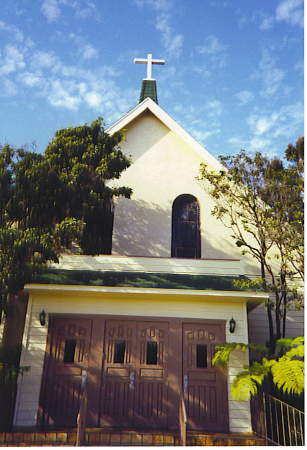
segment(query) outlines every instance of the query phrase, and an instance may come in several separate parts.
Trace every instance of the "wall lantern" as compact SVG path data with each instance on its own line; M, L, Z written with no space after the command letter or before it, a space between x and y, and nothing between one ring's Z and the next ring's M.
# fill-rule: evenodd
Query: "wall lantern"
M44 326L46 322L46 312L43 310L40 314L40 322L41 326Z
M229 329L230 333L233 333L235 331L235 327L236 323L234 319L232 318L229 322L230 327Z

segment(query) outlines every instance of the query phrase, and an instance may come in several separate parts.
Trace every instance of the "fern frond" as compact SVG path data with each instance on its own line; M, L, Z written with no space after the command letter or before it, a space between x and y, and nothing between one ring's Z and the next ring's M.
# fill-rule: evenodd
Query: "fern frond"
M290 393L301 394L304 389L304 362L300 360L295 359L291 359L284 355L279 361L272 365L271 369L273 377L273 382L280 388L285 392Z
M215 348L216 352L212 361L212 364L215 365L222 367L226 367L229 363L230 354L235 350L239 350L244 351L248 348L248 344L241 343L237 343L233 342L235 343L226 343L218 345Z
M236 399L240 402L249 400L251 396L256 394L258 389L258 385L261 385L265 376L267 375L270 369L269 365L265 365L255 362L250 366L244 366L245 370L237 374L231 387L231 394L234 400Z

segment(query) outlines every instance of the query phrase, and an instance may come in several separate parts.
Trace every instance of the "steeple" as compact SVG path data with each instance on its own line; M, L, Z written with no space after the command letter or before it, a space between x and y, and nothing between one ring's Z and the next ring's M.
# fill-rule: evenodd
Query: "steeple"
M133 63L147 64L147 78L143 79L142 84L139 103L141 103L145 98L149 97L155 102L158 104L156 84L156 80L152 78L152 64L164 65L165 60L156 60L152 59L152 54L148 54L146 59L139 59L135 58Z

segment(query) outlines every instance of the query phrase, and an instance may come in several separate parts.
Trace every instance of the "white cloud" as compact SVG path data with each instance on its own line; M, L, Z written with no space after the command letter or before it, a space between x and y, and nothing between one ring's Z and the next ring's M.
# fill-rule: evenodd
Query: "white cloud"
M3 97L13 97L18 94L18 89L15 83L11 80L7 78L5 78L2 82L1 90L1 94L0 95Z
M158 11L165 11L163 12L170 10L173 6L174 5L172 0L134 0L134 3L140 8L144 6L144 5L149 6Z
M90 107L98 109L99 108L100 108L103 102L103 98L102 97L98 92L93 91L86 93L84 97L85 99L85 100Z
M283 80L285 79L286 73L285 71L277 67L276 66L277 62L275 58L271 56L270 52L264 48L262 58L259 64L259 72L255 74L252 78L258 78L262 79L263 88L260 92L262 96L266 97L270 97L278 93L282 85Z
M276 20L279 22L285 21L287 23L291 25L298 25L303 28L304 24L304 13L303 9L304 1L302 0L282 0L276 9Z
M233 137L228 139L228 143L236 150L239 152L242 149L246 149L247 147L247 141L242 138L243 137L237 136L233 136Z
M8 25L1 21L0 22L0 31L5 31L9 33L10 35L11 40L17 42L23 42L24 38L22 31L21 31L16 27L13 25Z
M100 15L99 11L96 6L92 1L89 1L85 2L86 4L85 6L83 0L82 2L82 6L77 5L75 16L77 19L81 19L84 20L93 17L97 19L99 19Z
M70 33L69 36L70 40L76 45L78 54L85 60L89 60L98 57L98 50L94 48L91 44L86 43L83 38L83 37L79 36L74 33Z
M282 157L285 148L279 148L276 144L281 136L287 146L288 136L293 136L293 133L300 133L301 127L304 122L303 104L300 102L284 106L278 110L270 111L264 110L260 111L256 109L247 119L246 121L249 128L245 136L234 136L227 141L237 151L242 148L251 151L255 149L272 155L280 154Z
M202 54L208 54L213 55L217 53L224 52L228 47L228 45L225 45L219 42L218 38L212 35L205 39L205 44L197 47L197 51Z
M175 6L173 0L134 0L134 2L139 8L148 7L156 11L157 15L155 21L155 26L157 30L161 33L161 38L160 40L165 49L168 59L177 58L181 55L183 43L183 35L179 33L176 33L171 25L172 16L171 11Z
M227 60L225 51L228 47L228 45L225 45L220 42L217 37L211 35L205 39L205 44L196 47L196 50L201 54L208 55L211 65L210 69L216 69L216 68L220 69L224 68L227 64Z
M30 72L24 72L20 78L21 82L27 86L32 88L33 87L37 87L41 86L42 82L42 77L36 75Z
M282 107L278 110L274 111L270 113L266 112L256 112L250 115L247 121L251 131L255 137L260 138L269 133L270 138L276 138L281 135L286 136L290 134L292 135L294 130L298 129L303 122L304 121L303 106L299 101L298 103Z
M98 57L98 51L90 44L84 44L80 49L81 54L83 58L83 59L88 60Z
M0 60L0 75L8 75L18 70L23 70L26 66L23 55L16 46L10 44L5 47L5 56L3 60Z
M252 101L253 101L254 97L254 94L251 92L247 90L239 92L238 93L234 95L234 98L238 100L239 103L238 104L239 106L243 106Z
M205 106L205 109L209 118L216 118L216 117L221 115L223 111L223 107L222 103L218 100L211 100L213 101L209 101Z
M197 142L204 144L208 138L218 134L220 133L220 129L215 127L214 131L210 126L210 131L206 130L207 131L204 131L197 126L198 127L188 127L188 131L194 138ZM202 128L205 128L204 124L202 124Z
M265 31L269 30L273 28L275 22L275 18L272 16L267 16L263 18L259 26L259 28L261 31Z
M208 69L206 64L197 64L199 65L194 65L192 66L192 70L203 77L204 78L209 78L212 74L211 70Z
M58 107L64 108L70 110L77 110L81 100L77 94L75 85L74 81L55 79L56 80L52 80L49 86L50 90L47 95L47 97L51 105Z
M253 133L259 136L271 129L275 122L276 118L270 117L260 117L257 115L251 115L248 119L248 124L250 127Z
M249 144L249 150L255 150L259 151L263 153L267 153L268 149L270 148L272 144L272 140L271 139L267 139L255 138L253 140L252 138Z
M53 69L54 72L59 70L59 69L61 65L59 58L53 53L55 52L48 51L50 52L44 51L35 51L32 57L31 58L31 66L32 70L51 69Z
M157 18L156 23L156 28L161 34L161 42L163 45L169 58L173 57L178 58L181 54L183 43L183 36L180 34L176 34L173 29L170 25L171 16L165 13L161 13Z
M48 22L50 23L57 20L60 15L60 9L58 5L57 0L44 0L42 5L41 8L42 13L44 14L47 19Z

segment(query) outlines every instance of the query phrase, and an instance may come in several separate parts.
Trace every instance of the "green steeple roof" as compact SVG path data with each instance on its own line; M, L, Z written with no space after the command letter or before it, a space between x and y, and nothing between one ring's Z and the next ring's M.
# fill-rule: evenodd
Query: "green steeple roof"
M142 84L141 90L139 103L141 103L145 98L150 97L154 102L158 104L157 93L156 84L156 80L154 79L143 79Z

